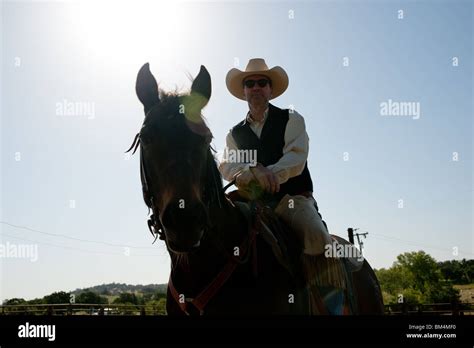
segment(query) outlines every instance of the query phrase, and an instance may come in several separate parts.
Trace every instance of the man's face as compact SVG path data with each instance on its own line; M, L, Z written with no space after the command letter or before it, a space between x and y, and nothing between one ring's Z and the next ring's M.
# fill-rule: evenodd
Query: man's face
M270 99L272 93L272 89L268 83L263 87L259 86L259 84L255 82L253 87L249 87L245 85L245 82L251 80L256 81L260 80L265 79L269 81L269 78L263 75L252 75L245 78L244 83L244 95L247 101L251 106L258 107L266 105Z

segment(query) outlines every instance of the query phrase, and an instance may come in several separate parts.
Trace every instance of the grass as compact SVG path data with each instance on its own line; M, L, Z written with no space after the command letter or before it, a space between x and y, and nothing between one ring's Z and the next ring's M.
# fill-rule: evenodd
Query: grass
M457 285L453 285L453 287L459 290L460 290L460 296L461 302L474 303L474 283L470 283L472 284Z

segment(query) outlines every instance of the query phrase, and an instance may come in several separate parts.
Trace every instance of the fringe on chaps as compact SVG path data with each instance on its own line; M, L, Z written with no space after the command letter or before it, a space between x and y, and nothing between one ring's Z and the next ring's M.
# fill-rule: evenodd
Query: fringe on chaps
M346 289L347 283L346 285L345 269L344 271L343 261L338 258L333 258L325 257L325 255L313 255L303 254L303 258L302 260L304 275L309 286L326 287L333 287L342 289Z

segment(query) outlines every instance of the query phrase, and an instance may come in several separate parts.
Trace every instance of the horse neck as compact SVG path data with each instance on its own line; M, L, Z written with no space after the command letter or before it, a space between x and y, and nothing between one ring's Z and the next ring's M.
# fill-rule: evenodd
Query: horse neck
M240 247L246 235L246 223L236 208L228 201L224 198L220 205L211 205L209 209L210 220L214 223L210 230L206 230L200 246L196 252L186 255L179 255L171 254L173 284L182 291L187 291L190 295L194 296L210 283L223 268L228 261L233 252L235 247Z

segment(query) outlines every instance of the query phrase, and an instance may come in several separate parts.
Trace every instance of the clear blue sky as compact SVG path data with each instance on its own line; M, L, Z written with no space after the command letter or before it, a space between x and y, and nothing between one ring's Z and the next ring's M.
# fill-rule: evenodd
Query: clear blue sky
M364 241L365 256L375 268L390 267L396 256L406 251L424 250L439 260L472 258L474 254L473 227L473 120L473 6L471 1L316 1L271 3L266 1L161 3L129 2L1 2L1 221L33 230L0 224L0 243L38 245L38 260L0 258L0 300L15 297L34 298L56 291L113 282L139 284L167 282L170 261L163 243L151 244L152 238L146 227L147 210L141 198L138 155L128 159L123 156L143 121L142 107L135 95L134 84L139 67L148 61L163 90L187 89L191 86L187 74L196 75L202 63L209 69L213 83L213 96L204 113L213 132L215 147L222 150L226 133L246 113L246 104L232 97L225 88L225 75L238 59L242 70L250 57L264 57L270 66L282 65L291 79L287 92L272 102L281 107L292 105L305 118L310 141L309 165L320 210L332 233L346 237L346 229L351 226L370 233ZM418 103L422 109L420 118L380 115L380 104L389 101ZM64 100L94 107L93 117L77 109L75 116L59 115L56 106ZM349 66L343 66L343 57L349 57ZM453 57L458 57L458 66L453 67ZM453 152L458 152L458 161L453 161Z

